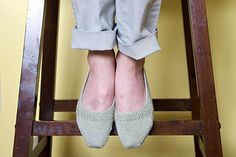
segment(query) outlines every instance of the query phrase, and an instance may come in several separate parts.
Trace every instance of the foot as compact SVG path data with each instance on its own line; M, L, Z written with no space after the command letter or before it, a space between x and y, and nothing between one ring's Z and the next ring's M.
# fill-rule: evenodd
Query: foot
M132 112L137 111L143 107L145 103L144 104L146 92L145 94L145 88L143 74L142 70L145 62L145 58L139 59L141 60L136 60L123 54L119 51L118 51L116 59L117 64L115 78L115 91L116 107L117 111L122 112Z
M84 91L83 99L83 103L86 108L91 111L104 111L111 107L114 97L114 93L115 65L115 57L114 50L107 50L103 51L89 51L87 59L90 67L90 71L86 85Z

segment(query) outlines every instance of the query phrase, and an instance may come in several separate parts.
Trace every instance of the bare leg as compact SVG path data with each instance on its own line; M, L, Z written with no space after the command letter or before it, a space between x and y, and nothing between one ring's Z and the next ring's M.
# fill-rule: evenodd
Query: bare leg
M118 53L116 59L117 65L115 79L115 91L116 107L118 111L123 112L127 112L136 111L143 107L144 106L145 92L144 80L142 70L143 67L145 62L145 58L139 59L141 60L136 60L123 54L118 51Z
M92 111L103 111L109 108L112 104L114 97L114 91L115 69L115 56L113 48L112 50L98 51L89 51L87 59L90 67L90 72L87 83L85 87L83 102L87 108L88 109Z

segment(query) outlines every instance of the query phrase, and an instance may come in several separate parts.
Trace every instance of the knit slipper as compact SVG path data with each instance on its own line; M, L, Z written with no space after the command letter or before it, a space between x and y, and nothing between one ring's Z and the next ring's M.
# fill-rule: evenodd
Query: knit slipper
M101 148L107 143L110 133L112 129L112 125L114 120L114 112L115 106L114 108L115 101L115 97L111 106L111 107L104 111L91 111L86 108L82 102L84 91L85 86L88 79L89 74L89 70L84 81L79 100L78 99L76 110L76 121L81 134L88 147L95 148Z
M119 137L120 140L122 144L125 148L136 148L142 145L143 144L151 129L153 125L153 116L154 110L151 95L149 86L146 75L145 69L143 67L143 73L145 85L146 97L144 104L145 104L142 108L137 111L131 112L120 112L115 109L115 121L116 127Z

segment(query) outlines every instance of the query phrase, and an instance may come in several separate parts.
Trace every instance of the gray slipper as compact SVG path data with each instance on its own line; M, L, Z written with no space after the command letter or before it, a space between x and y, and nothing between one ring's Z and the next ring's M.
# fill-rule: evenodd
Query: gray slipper
M148 135L153 125L153 116L154 110L149 86L146 75L145 69L143 67L143 73L145 85L146 95L145 104L140 110L132 112L120 112L115 109L115 121L116 127L119 137L120 140L122 144L125 148L136 148L140 146L144 143L144 141Z
M77 103L76 112L76 120L77 124L82 136L86 143L88 147L95 148L100 148L104 146L108 140L114 119L114 112L115 106L114 108L115 101L115 97L112 104L110 108L104 111L90 111L82 104L82 100L85 86L88 78L89 72L88 70L88 72L81 91L80 97Z

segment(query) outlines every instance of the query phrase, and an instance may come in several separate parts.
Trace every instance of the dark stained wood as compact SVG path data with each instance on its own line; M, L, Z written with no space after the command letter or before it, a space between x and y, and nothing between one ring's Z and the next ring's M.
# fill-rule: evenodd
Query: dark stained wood
M30 0L29 4L26 28L23 57L18 105L15 129L15 134L13 154L14 157L27 157L30 155L34 156L47 157L51 157L52 141L52 136L72 136L81 135L79 130L75 121L53 121L53 112L75 112L75 109L77 100L54 100L55 78L56 58L58 22L58 18L59 0L51 0L39 1ZM196 157L223 157L220 136L220 124L218 118L216 99L210 48L205 1L203 0L182 0L182 5L186 51L188 71L190 98L153 99L154 107L155 111L192 111L192 120L187 120L155 121L152 129L148 135L194 135L195 153ZM42 56L42 69L40 107L40 112L39 121L35 120L36 105L39 80L39 64ZM32 152L32 135L40 136L39 143ZM113 123L113 128L110 135L117 135L115 123ZM43 46L43 55L39 55L41 46ZM42 31L43 43L41 41L41 33Z
M40 120L52 120L53 118L53 107L54 97L55 81L56 59L57 55L56 53L57 49L57 45L58 17L58 10L59 4L58 0L47 0L46 7L45 25L44 30L43 47L42 66L41 83L40 104L40 114L39 116Z
M19 95L17 113L15 128L15 135L13 151L13 157L28 157L31 151L32 147L32 138L31 134L32 130L32 124L35 117L37 99L38 81L38 77L39 73L38 72L40 48L42 26L44 5L44 1L40 1L30 0L28 6L27 24L26 25L24 44L23 57L22 68L20 82Z
M162 98L164 99L153 99L154 109L156 111L191 111L191 101L189 98L183 99L166 99ZM54 111L57 112L75 112L76 107L77 99L72 99L74 100L54 100Z
M55 83L56 76L55 73L56 70L57 44L58 19L59 1L57 0L46 0L45 14L45 18L44 20L45 24L44 27L43 46L42 65L41 84L40 105L39 115L39 119L42 120L53 120L53 112L54 114L53 107ZM47 137L47 144L44 148L39 156L40 157L49 157L51 156L52 144L52 137ZM42 137L38 138L41 139Z
M167 98L162 98L160 99L153 99L154 110L157 111L191 111L192 109L191 100L188 98L173 98L165 99Z
M188 4L187 0L182 0L182 10L184 29L185 45L186 51L187 63L188 71L189 89L191 103L192 109L192 119L195 120L200 120L200 107L199 98L197 90L197 86L195 70L194 61L193 51L191 35L190 24L189 17ZM199 140L200 136L196 135L194 137L195 157L203 157L203 152L200 150L199 145Z
M223 157L221 142L219 127L219 122L218 115L216 98L214 82L213 71L211 56L208 27L206 9L205 0L190 0L188 1L191 32L192 42L194 54L196 74L197 80L198 93L200 100L199 99L201 110L201 118L203 122L203 128L204 132L203 132L205 148L205 153L207 157Z
M201 123L200 121L186 120L178 120L174 121L154 121L153 127L151 131L150 130L150 135L200 135L202 132L202 128ZM70 136L81 135L80 131L79 130L75 121L35 121L33 125L34 127L33 135L38 136L46 135L49 136ZM111 135L117 135L116 126L115 128L115 123L113 123L113 128L111 132Z

